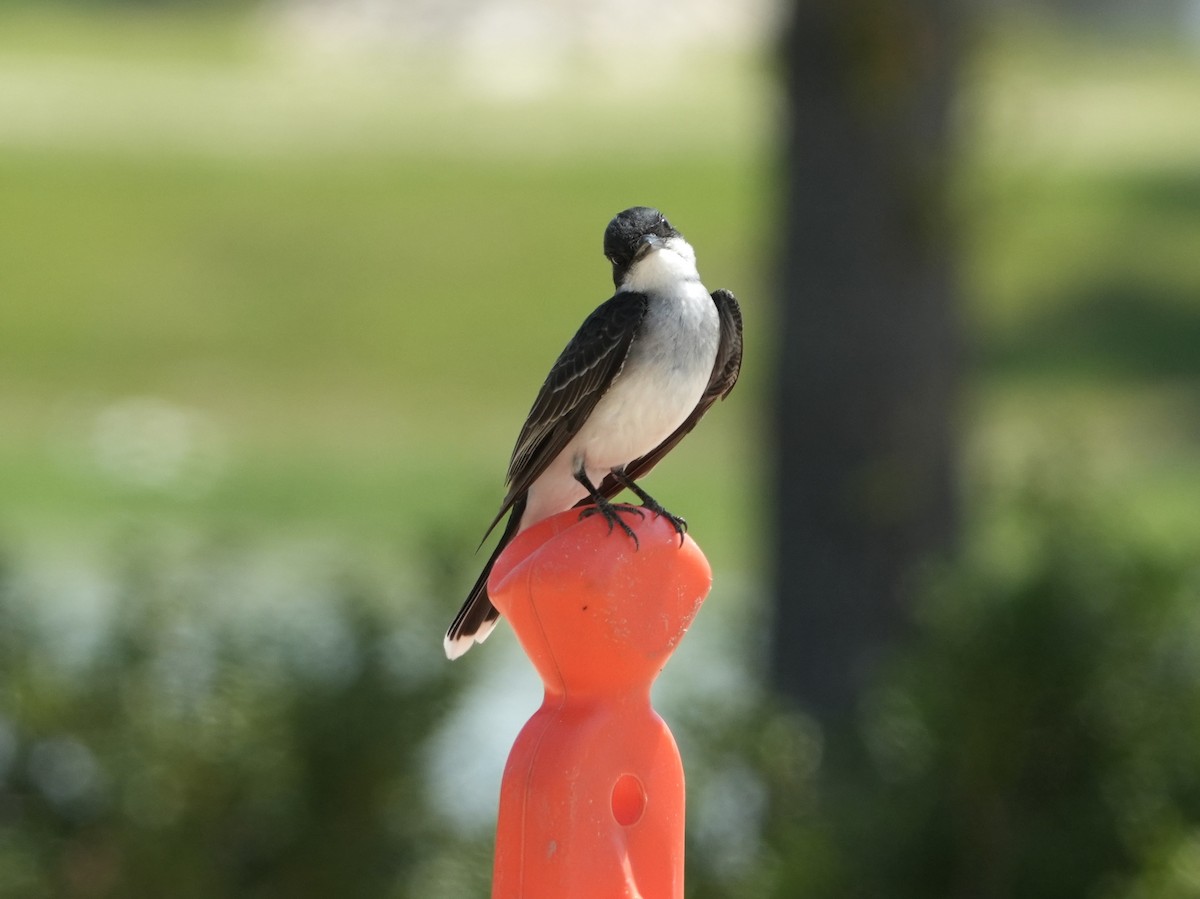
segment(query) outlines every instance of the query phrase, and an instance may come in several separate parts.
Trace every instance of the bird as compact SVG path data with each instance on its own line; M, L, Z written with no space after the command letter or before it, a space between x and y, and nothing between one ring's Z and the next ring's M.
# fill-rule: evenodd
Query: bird
M507 492L483 539L508 515L501 537L444 638L444 651L453 660L490 635L500 615L487 594L487 581L497 557L519 532L550 516L579 506L581 517L597 514L637 543L637 536L621 513L643 517L646 511L667 518L683 540L687 521L667 511L637 484L693 428L716 401L729 395L739 377L743 349L741 309L734 294L722 288L709 293L700 280L694 249L657 208L638 206L617 213L605 230L603 248L611 267L615 293L588 316L554 363L530 410L514 446L506 478ZM641 507L611 502L626 488L640 500Z

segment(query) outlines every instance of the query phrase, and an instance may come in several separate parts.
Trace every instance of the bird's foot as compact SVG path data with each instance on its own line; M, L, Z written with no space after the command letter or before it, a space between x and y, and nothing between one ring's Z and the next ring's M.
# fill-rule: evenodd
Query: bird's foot
M683 543L683 538L687 530L687 522L685 518L673 514L668 511L659 503L651 498L646 497L643 503L643 508L648 509L656 515L667 519L680 537L680 543L681 547Z
M611 470L613 476L620 485L631 491L641 500L643 509L647 509L657 516L666 518L679 535L681 547L687 528L687 522L683 517L674 515L666 510L663 506L633 481L625 472L623 468L615 468Z
M580 520L596 514L603 515L608 524L610 535L615 525L620 527L623 532L635 542L635 548L640 548L640 542L634 531L618 514L622 511L636 514L640 518L644 518L644 513L641 508L625 504L616 504L604 502L583 508L579 516Z

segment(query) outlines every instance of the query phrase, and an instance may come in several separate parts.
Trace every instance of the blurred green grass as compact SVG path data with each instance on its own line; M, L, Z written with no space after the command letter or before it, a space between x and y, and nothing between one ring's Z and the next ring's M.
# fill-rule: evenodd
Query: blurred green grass
M0 495L0 527L47 536L102 532L116 516L273 529L331 528L373 539L417 539L429 528L467 534L490 517L518 423L558 348L610 287L598 244L608 216L635 202L661 205L697 246L706 281L741 296L750 332L743 385L654 477L655 492L686 513L714 561L753 570L766 460L760 439L762 391L772 355L771 234L776 215L770 66L742 57L715 58L703 77L602 89L586 70L544 96L498 101L470 92L445 60L312 58L270 36L261 18L138 11L106 16L27 8L0 21L0 292ZM1080 455L1152 530L1200 527L1200 347L1200 210L1191 101L1200 89L1200 61L1180 47L1071 37L1043 23L1015 22L983 33L962 90L963 161L958 181L966 323L972 328L975 368L964 405L968 480L988 477L1046 449ZM108 409L137 397L155 397L189 412L219 436L218 463L203 483L137 482L97 462L98 429Z

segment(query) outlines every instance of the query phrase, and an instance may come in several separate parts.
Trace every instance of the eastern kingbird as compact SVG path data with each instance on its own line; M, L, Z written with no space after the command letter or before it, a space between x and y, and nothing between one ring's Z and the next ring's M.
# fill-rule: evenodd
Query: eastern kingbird
M715 401L731 392L739 375L742 353L742 319L735 295L721 288L710 295L699 279L694 250L657 209L635 206L616 215L605 230L604 253L611 264L616 293L590 314L554 364L531 409L515 445L507 475L508 491L487 534L509 513L502 537L445 636L444 649L452 660L489 635L500 615L487 596L487 580L495 560L518 531L573 506L585 506L580 515L600 514L636 541L636 535L619 513L643 515L641 508L611 503L624 488L634 492L644 508L669 519L682 538L686 521L669 513L634 482L652 469L697 423Z

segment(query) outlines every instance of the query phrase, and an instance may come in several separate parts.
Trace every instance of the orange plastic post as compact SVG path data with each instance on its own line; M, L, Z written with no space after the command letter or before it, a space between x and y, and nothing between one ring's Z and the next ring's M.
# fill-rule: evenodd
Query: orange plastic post
M650 687L695 616L711 585L711 569L698 547L688 536L682 541L670 523L647 512L644 519L622 514L638 535L640 547L597 514L581 520L576 509L542 521L518 535L499 558L489 580L489 595L511 624L545 685L544 703L522 729L508 758L501 790L492 891L492 899L681 899L683 892L684 820L684 770L674 738L650 704Z

